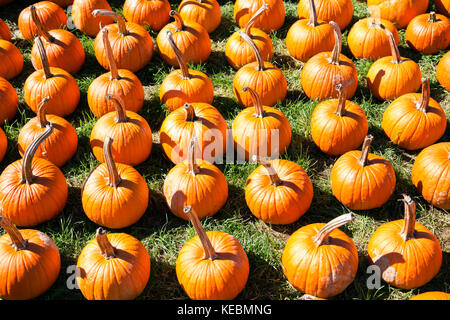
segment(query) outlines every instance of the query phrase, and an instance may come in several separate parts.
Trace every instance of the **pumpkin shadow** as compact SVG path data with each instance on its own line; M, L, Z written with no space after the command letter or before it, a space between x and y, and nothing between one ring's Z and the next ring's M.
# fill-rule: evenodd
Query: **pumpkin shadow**
M222 14L221 22L220 24L210 35L211 40L215 42L220 42L226 40L230 37L232 33L239 29L239 28L232 19Z

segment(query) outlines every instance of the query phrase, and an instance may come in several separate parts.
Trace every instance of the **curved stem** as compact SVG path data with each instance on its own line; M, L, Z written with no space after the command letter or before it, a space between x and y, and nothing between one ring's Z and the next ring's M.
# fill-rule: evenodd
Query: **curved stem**
M118 70L116 62L115 63L113 52L110 43L108 35L109 31L105 26L101 31L102 33L103 46L104 46L105 53L109 66L111 77L110 75L110 80L119 80L120 78L119 73L118 75Z
M204 249L204 259L208 259L212 261L217 258L217 254L212 244L200 222L197 214L193 210L192 206L185 206L183 210L188 217L194 228L201 242Z
M363 144L362 149L361 155L358 161L363 167L367 165L368 165L368 157L370 146L373 140L373 136L371 135L367 135L365 139Z
M245 33L246 32L241 31L239 33L242 38L248 43L256 57L257 63L258 63L258 67L257 70L260 71L264 71L265 69L264 65L264 61L258 48L251 38Z
M109 181L108 185L117 188L121 182L121 178L120 177L114 160L112 154L111 145L113 141L113 140L109 135L105 140L103 146L103 153L108 172L109 177Z
M96 240L102 255L108 260L116 257L115 249L111 244L107 236L106 232L103 228L99 227L96 231Z
M398 47L395 42L395 40L393 34L381 23L379 23L378 26L387 34L391 50L391 54L393 59L392 62L392 63L397 64L401 62L401 58Z
M17 251L21 250L26 249L27 241L23 237L20 232L14 225L10 220L0 215L0 227L4 229L7 234L8 234L12 242L10 245Z
M317 14L315 5L314 0L309 0L309 4L310 18L308 24L309 25L315 27L318 25L317 18Z
M116 120L115 118L116 123L127 122L128 122L129 119L126 114L126 110L124 106L124 103L121 97L111 94L107 94L106 99L107 101L112 100L114 100L114 105L117 115Z
M401 231L400 232L401 237L406 241L412 238L414 238L415 224L416 219L415 221L416 206L415 202L411 199L411 197L405 194L403 194L403 200L405 207L404 220L404 224Z
M437 21L436 17L436 13L433 11L430 12L430 17L428 21L430 22L434 22L433 23Z
M422 78L422 92L421 99L417 105L418 110L419 110L425 113L428 111L428 107L430 99L430 84L428 79L424 78Z
M167 39L173 51L180 67L180 69L182 73L182 79L186 80L190 78L189 70L182 53L177 46L174 41L172 32L168 31L167 32Z
M30 9L32 20L36 26L38 30L38 33L43 37L49 42L53 42L55 39L54 37L50 35L50 34L43 26L36 12L36 8L33 4L32 6L31 4Z
M113 17L116 21L118 25L119 34L123 36L123 35L127 35L128 33L125 20L118 14L112 11L104 9L97 9L93 11L92 10L92 15L96 17L101 16L108 16Z
M195 110L191 104L187 103L185 103L184 107L186 112L186 116L185 121L190 121L192 122L197 120L197 117L195 113Z
M183 20L180 14L175 10L171 10L169 13L170 17L173 17L175 19L176 29L178 31L182 31L184 27L184 25Z
M38 122L40 127L43 128L49 123L46 117L46 105L49 100L49 98L48 96L41 100L37 107L37 114Z
M250 31L252 27L261 14L269 8L268 4L263 4L255 13L247 23L245 28L244 31L249 37L250 35Z
M280 185L283 183L282 182L269 160L265 158L259 157L257 155L253 155L252 160L261 164L261 165L265 167L269 175L271 181L271 185L275 186L275 187Z
M330 63L335 65L339 65L339 59L341 51L342 43L342 35L341 31L339 27L334 21L330 21L329 24L333 27L334 31L335 43L332 51Z
M188 149L188 155L187 159L188 163L188 168L187 173L189 173L193 175L194 176L200 172L200 169L196 162L195 153L197 138L193 136L190 142Z
M45 49L43 44L42 41L39 36L35 36L35 41L41 60L42 67L44 71L44 75L45 79L49 79L49 78L53 77L53 74L51 72Z
M338 104L335 113L336 114L341 117L345 114L346 94L346 90L344 86L342 84L338 84L336 87L336 89L338 92Z
M347 214L344 214L334 219L329 222L323 227L321 228L317 234L313 239L314 243L318 246L325 244L328 242L328 237L331 232L336 229L354 220L356 218L355 217L352 212Z
M249 91L250 94L254 104L255 112L254 116L259 118L263 118L265 115L265 114L261 99L257 92L254 89L247 87L242 88L243 92Z

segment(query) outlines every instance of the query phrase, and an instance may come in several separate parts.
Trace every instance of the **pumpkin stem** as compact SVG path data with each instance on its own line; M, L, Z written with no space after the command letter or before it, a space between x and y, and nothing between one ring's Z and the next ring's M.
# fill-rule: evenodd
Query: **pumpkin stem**
M116 123L127 122L130 120L126 114L126 110L124 106L124 103L121 97L116 95L111 94L107 94L106 99L107 101L112 100L116 101L115 102L114 106L117 114L116 120L115 118Z
M108 185L117 188L121 182L121 179L116 166L115 162L113 158L111 147L113 140L109 135L105 140L103 146L103 152L109 176L109 181Z
M184 29L184 25L183 20L180 14L175 10L171 10L169 13L170 17L173 17L175 20L176 27L176 31L182 31Z
M189 173L193 175L194 176L200 172L200 168L196 162L195 154L196 148L197 139L194 135L190 141L188 149L188 159L187 157L188 163L188 168L187 173Z
M346 95L346 91L345 87L341 84L339 84L336 87L337 92L338 90L338 103L337 108L335 112L338 116L343 117L345 113Z
M255 112L254 117L261 118L262 118L266 115L265 114L261 99L257 92L254 89L247 87L242 88L243 92L249 92L253 101Z
M126 27L126 23L124 19L118 14L112 11L104 9L97 9L93 11L92 10L92 15L96 17L101 16L109 16L114 18L118 25L118 33L122 36L128 35L128 31Z
M20 232L14 225L10 220L4 217L0 214L0 227L4 229L5 231L9 236L12 242L10 245L17 251L26 249L27 244L27 240L25 240Z
M48 96L41 100L37 107L37 114L38 122L40 127L43 128L49 123L46 117L46 105L49 100L49 96Z
M265 167L268 172L269 176L271 180L271 184L276 187L282 184L282 182L272 165L269 160L265 158L259 157L257 155L253 155L252 158L252 160L259 163Z
M43 37L49 42L54 42L55 38L44 28L36 12L36 8L33 4L32 6L31 4L30 9L32 20L36 26L38 30L38 33Z
M437 20L436 15L437 14L433 11L430 12L430 17L428 21L431 22L435 23Z
M110 75L110 80L119 80L120 78L118 71L117 65L114 59L114 57L108 36L109 30L105 27L100 31L102 31L102 35L103 45L105 50L105 54L108 62L111 76Z
M314 0L309 0L309 4L310 18L308 24L309 26L313 26L314 27L318 26L317 15L316 9L315 5Z
M185 121L190 121L192 122L197 120L198 119L195 113L195 110L191 104L187 103L185 103L184 107L186 112L186 116Z
M249 37L251 36L250 31L252 27L261 14L269 8L268 4L263 4L254 14L251 18L247 23L244 31Z
M259 71L264 71L265 69L264 65L264 61L258 48L251 38L250 38L245 32L241 31L239 33L242 38L249 44L254 54L255 54L258 66L257 69Z
M42 67L44 71L44 78L47 79L48 79L54 76L51 72L45 49L43 44L42 41L39 36L35 36L35 41L41 60Z
M370 146L373 140L373 136L371 135L367 135L365 138L362 148L361 156L360 157L358 161L363 167L369 164L368 158Z
M391 50L391 54L393 59L392 62L392 63L397 64L401 63L401 58L399 50L397 45L396 45L394 37L392 33L381 23L379 23L378 26L387 34Z
M405 194L402 194L403 198L402 201L404 202L405 206L404 220L404 224L401 231L400 232L401 237L406 241L412 238L414 238L415 226L415 220L416 206L415 202L411 199L411 197Z
M212 244L200 222L197 214L193 210L192 206L185 206L183 210L188 217L194 228L201 242L204 249L204 259L208 259L212 261L217 258L217 254Z
M328 243L328 237L331 232L336 229L354 220L355 218L354 214L352 213L347 213L349 214L344 214L330 221L324 226L320 229L316 236L313 239L314 243L318 246Z
M189 70L182 53L177 46L174 41L172 32L168 31L167 32L167 39L173 51L180 67L181 73L182 71L182 77L180 77L184 80L186 80L190 78Z
M21 183L25 183L29 185L33 183L32 165L32 161L35 153L37 149L40 145L53 131L53 126L51 122L49 122L46 127L45 131L42 133L29 145L25 151L22 162Z
M99 227L96 231L96 240L102 255L104 256L106 260L117 257L116 256L115 248L111 245L111 244L107 236L106 232L103 228Z
M422 92L421 99L417 104L417 109L425 113L428 111L428 107L430 99L430 84L428 79L424 78L422 78Z
M342 35L341 31L339 27L334 21L330 21L329 24L333 27L334 31L335 42L331 55L331 59L328 61L332 64L336 65L340 65L340 61L339 59L341 51L342 45Z

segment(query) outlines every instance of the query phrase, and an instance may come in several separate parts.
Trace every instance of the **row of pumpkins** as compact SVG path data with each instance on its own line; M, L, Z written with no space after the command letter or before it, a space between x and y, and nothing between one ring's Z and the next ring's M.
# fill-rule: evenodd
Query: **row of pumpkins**
M0 240L2 261L25 258L34 268L17 264L17 270L0 264L0 272L7 280L0 283L0 297L10 299L24 299L38 296L52 285L58 276L60 265L58 249L50 238L36 230L17 230L14 225L33 226L53 218L62 210L67 199L67 183L59 168L74 155L77 147L77 137L74 129L63 117L73 112L78 105L79 91L75 81L66 68L81 68L71 64L77 62L76 47L80 41L69 32L49 27L47 23L58 18L56 13L44 14L55 5L45 0L23 10L19 18L19 27L24 38L27 33L23 24L36 27L28 36L35 41L32 52L32 61L36 70L24 83L25 102L38 115L24 126L18 138L19 149L24 158L8 166L0 176L0 197L2 201L2 216L0 223L7 233ZM237 238L222 232L205 232L198 219L213 215L223 206L228 196L228 186L223 173L211 163L196 156L205 146L210 131L224 132L227 127L225 120L211 104L213 97L212 83L204 73L188 69L186 62L197 63L205 61L210 54L210 40L206 29L182 16L182 9L167 13L176 20L162 27L157 39L157 46L163 60L180 69L170 73L161 86L160 98L172 112L164 121L160 131L161 144L167 156L176 165L167 175L163 191L170 209L178 217L191 221L198 235L185 244L178 255L176 271L181 285L191 299L233 299L244 289L249 273L248 259ZM144 178L132 167L146 160L151 151L152 137L147 121L137 114L143 103L142 85L133 73L146 65L152 56L153 44L146 30L104 7L91 7L106 1L74 1L72 12L76 27L89 34L88 24L94 29L96 57L101 65L110 71L94 80L88 90L88 105L99 119L91 132L91 144L94 155L102 164L92 171L83 185L82 205L87 216L98 225L110 228L123 228L136 222L145 212L148 202L148 189ZM233 139L241 148L244 158L262 163L249 177L246 189L246 201L252 213L263 221L275 224L287 224L298 220L309 208L313 195L312 183L306 173L299 165L287 160L269 160L253 156L263 147L270 152L272 143L269 130L279 130L279 152L283 153L290 144L291 130L285 115L271 106L284 99L287 85L283 73L269 62L258 46L253 32L264 32L255 27L257 20L269 12L272 3L268 0L248 18L243 29L234 35L237 43L234 50L243 49L241 56L254 61L228 60L238 70L233 85L237 100L246 107L233 122ZM331 183L335 197L352 210L363 210L381 207L393 193L396 182L395 173L389 161L368 151L373 137L367 134L367 119L361 108L347 99L353 96L357 83L356 69L351 61L341 54L341 29L337 23L317 23L314 2L310 0L311 26L332 28L333 50L312 55L303 68L302 85L308 97L320 100L337 97L320 103L314 111L311 126L313 139L322 151L330 155L342 155L332 168ZM449 209L447 168L449 164L450 142L434 144L446 130L445 112L430 96L429 80L421 79L420 69L414 61L399 56L394 35L379 18L368 24L384 34L392 55L373 64L386 75L414 75L405 82L380 79L379 71L375 71L372 93L380 99L395 99L386 110L382 126L388 137L403 148L413 150L425 148L416 159L412 172L413 182L426 200L438 207ZM355 278L358 262L357 250L351 239L337 228L354 220L353 214L346 214L326 223L312 224L299 229L288 240L282 256L283 269L290 283L301 291L319 298L333 297L343 291ZM148 281L150 273L150 259L144 246L134 237L121 233L106 234L100 227L95 238L82 251L78 260L80 289L87 299L132 299L140 294ZM382 267L384 281L404 289L420 287L436 276L442 262L442 250L435 236L415 220L415 203L405 194L405 219L386 223L373 234L368 249L370 261ZM76 4L89 10L77 26ZM17 107L17 93L1 93ZM119 281L100 285L113 271ZM401 264L387 257L400 255L406 261ZM43 280L30 291L29 282L38 278ZM224 140L220 141L215 151L220 159ZM4 75L3 88L8 88L8 80L16 75ZM326 262L330 265L320 270L313 269ZM166 1L134 1L141 3L162 3ZM216 1L198 1L202 6ZM33 244L37 244L41 250L32 251ZM185 92L174 92L178 88L187 88ZM420 86L411 85L417 77ZM270 22L278 20L272 12ZM414 94L421 85L422 94ZM445 65L443 75L449 76ZM448 28L443 31L447 40ZM362 151L355 151L362 144Z

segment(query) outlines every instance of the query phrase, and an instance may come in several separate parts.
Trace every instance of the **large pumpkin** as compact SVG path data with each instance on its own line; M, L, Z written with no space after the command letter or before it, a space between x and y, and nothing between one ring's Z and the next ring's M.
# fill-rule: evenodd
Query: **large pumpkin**
M110 6L106 0L74 0L73 3L71 12L72 14L72 20L76 28L88 35L92 37L96 36L102 27L113 23L114 19L109 16L100 16L96 17L92 15L92 12L97 9L112 10Z
M11 32L8 26L4 21L3 19L0 19L0 39L7 40L7 41L11 41Z
M450 15L450 0L436 0L434 1L436 9L439 13L440 13L447 16L448 18Z
M19 49L11 42L6 40L0 39L0 61L3 61L0 65L0 77L7 79L5 80L10 80L16 77L21 73L23 69L24 61L23 57Z
M159 31L162 27L166 25L170 19L169 13L171 9L170 4L168 0L126 0L123 6L123 15L127 21L142 25L151 29L155 31Z
M450 72L447 71L450 70L450 51L448 51L441 59L437 65L436 70L436 76L438 81L441 85L443 87L448 91L450 91Z
M206 29L208 33L212 33L219 26L221 22L221 11L219 3L215 0L182 0L178 8L178 11L181 17L185 20L191 20L196 22L201 25Z
M382 0L367 0L367 4L369 13L372 17L376 18L380 18L388 20L394 23L397 27L401 29L407 26L410 21L416 16L420 14L425 13L428 7L429 0L388 0L390 1Z
M352 19L353 13L353 5L351 0L314 0L315 6L317 9L317 15L318 19L327 22L335 21L339 26L341 30L345 29L348 26ZM308 18L309 10L309 0L300 0L297 9L297 11L299 18Z
M236 0L234 7L234 18L237 24L242 28L245 26L255 13L262 5L267 4L268 6L268 10L258 17L254 24L255 27L269 33L278 30L283 26L285 19L285 10L283 0Z
M0 109L0 125L3 125L5 121L12 121L15 117L17 113L19 102L17 93L13 86L7 80L0 76L0 101L2 101L2 106Z
M430 292L426 292L419 294L418 294L410 298L409 300L450 300L450 294L448 293L437 291L428 291Z

